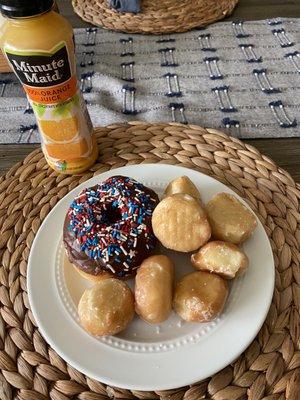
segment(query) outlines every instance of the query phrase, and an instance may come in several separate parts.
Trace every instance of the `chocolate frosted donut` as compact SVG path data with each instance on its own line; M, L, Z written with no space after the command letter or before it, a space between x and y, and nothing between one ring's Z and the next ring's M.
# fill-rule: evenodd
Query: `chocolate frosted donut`
M113 176L100 184L83 190L75 199L70 206L65 219L63 235L63 240L70 262L93 279L100 278L108 273L120 278L128 278L134 275L143 260L150 255L156 244L156 239L152 231L151 222L152 213L158 202L158 197L154 191L130 178L121 176Z

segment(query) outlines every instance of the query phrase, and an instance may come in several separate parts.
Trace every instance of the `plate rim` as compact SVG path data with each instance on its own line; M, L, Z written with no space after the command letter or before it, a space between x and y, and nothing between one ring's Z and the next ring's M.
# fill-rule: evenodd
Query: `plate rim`
M119 378L107 376L99 376L75 361L58 345L54 339L48 335L47 329L39 316L39 312L36 308L34 290L32 286L32 276L34 257L38 245L43 233L47 230L47 226L55 214L58 207L70 197L71 198L83 187L87 187L90 181L97 178L101 180L103 176L111 176L117 174L122 174L122 170L134 169L138 166L142 166L148 168L167 168L176 169L180 172L189 171L193 174L198 174L215 181L228 191L234 193L250 208L249 204L229 187L215 178L198 171L180 165L160 164L139 164L129 165L106 171L91 178L77 186L59 201L46 217L40 227L34 239L30 252L28 261L27 278L27 286L30 308L37 324L40 332L50 346L68 363L83 373L92 378L100 381L105 384L131 390L144 390L148 391L157 390L167 390L189 385L204 379L221 370L235 360L252 342L257 335L264 322L271 304L274 289L275 279L275 270L273 253L269 239L262 224L256 215L259 226L263 228L263 233L265 237L268 248L269 256L271 256L270 261L272 265L269 278L271 279L268 295L265 300L264 313L252 334L239 349L233 353L231 357L227 357L225 363L224 360L218 368L210 368L204 376L183 379L182 376L179 383L174 382L165 384L161 383L158 385L149 383L140 385L133 382L127 383L118 380ZM141 354L128 353L132 359L141 357ZM74 324L68 315L67 318L69 323ZM149 375L149 382L153 378ZM176 353L176 349L170 352ZM60 240L58 234L56 239ZM160 353L153 353L156 356ZM131 173L126 172L127 176ZM57 248L57 242L54 247ZM160 354L167 355L164 352ZM112 348L108 349L113 352ZM123 349L122 352L127 353ZM147 358L150 355L146 354ZM105 350L101 348L101 351Z

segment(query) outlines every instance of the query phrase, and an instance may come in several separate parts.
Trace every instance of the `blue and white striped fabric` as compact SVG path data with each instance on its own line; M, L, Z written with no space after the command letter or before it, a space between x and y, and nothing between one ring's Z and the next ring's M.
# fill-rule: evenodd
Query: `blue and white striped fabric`
M300 136L300 19L284 19L244 22L238 21L213 24L204 29L192 31L187 33L162 36L128 35L96 28L80 29L75 30L77 49L78 73L82 89L95 127L112 123L137 120L156 122L168 122L173 121L223 129L240 138L277 137L291 137ZM0 143L15 143L38 142L39 138L34 119L19 84L12 75L2 75L0 83L0 113L1 117Z

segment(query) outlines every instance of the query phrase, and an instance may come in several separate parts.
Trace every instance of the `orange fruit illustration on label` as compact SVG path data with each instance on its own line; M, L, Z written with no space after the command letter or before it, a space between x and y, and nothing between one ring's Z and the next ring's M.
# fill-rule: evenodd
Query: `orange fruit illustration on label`
M55 144L57 143L49 144L45 144L45 149L49 157L55 158L55 159L68 161L73 159L82 157L87 153L89 148L86 140L87 139L83 138L78 141L70 143L62 144L63 143Z
M74 116L73 116L59 120L39 120L39 124L41 132L46 136L46 138L50 139L56 142L60 142L69 141L76 137L79 127L78 117Z

